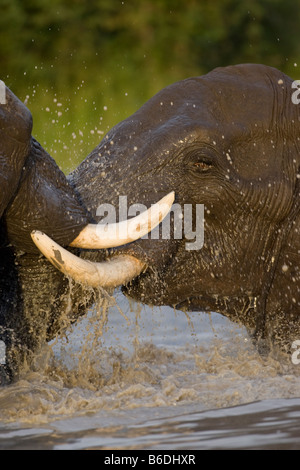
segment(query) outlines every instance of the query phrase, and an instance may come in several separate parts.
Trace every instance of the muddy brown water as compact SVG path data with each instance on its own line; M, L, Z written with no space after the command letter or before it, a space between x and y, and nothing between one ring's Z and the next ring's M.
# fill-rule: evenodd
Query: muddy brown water
M33 370L26 371L14 385L0 389L0 449L177 449L300 449L300 365L288 361L284 363L274 358L262 359L253 347L244 329L230 322L220 315L199 313L186 314L169 308L152 308L130 301L118 291L109 299L110 307L93 307L88 315L45 348L39 356Z

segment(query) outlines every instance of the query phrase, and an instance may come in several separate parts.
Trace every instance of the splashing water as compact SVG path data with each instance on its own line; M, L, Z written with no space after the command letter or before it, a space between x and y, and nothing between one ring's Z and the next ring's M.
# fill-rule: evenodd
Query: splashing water
M40 354L33 369L25 372L16 383L0 390L0 447L2 442L14 446L16 429L21 437L24 447L43 442L45 447L52 445L49 435L56 434L58 442L57 446L65 448L69 436L76 440L78 448L85 448L87 444L85 437L94 433L96 427L98 437L93 445L100 447L108 440L111 447L118 434L119 442L126 442L128 436L135 434L130 446L139 445L151 435L150 428L155 425L155 433L165 432L166 424L176 416L178 429L173 436L174 443L182 434L181 424L190 416L189 422L194 434L194 416L220 409L230 414L231 407L245 405L259 400L290 399L299 396L300 369L290 362L282 363L273 358L264 359L259 356L243 329L229 322L219 315L195 313L187 315L169 308L151 308L129 301L118 291L114 297L104 296L81 321L67 330L65 336L52 341ZM24 438L29 435L31 439L24 445ZM138 425L141 432L133 432ZM159 426L155 420L161 419Z

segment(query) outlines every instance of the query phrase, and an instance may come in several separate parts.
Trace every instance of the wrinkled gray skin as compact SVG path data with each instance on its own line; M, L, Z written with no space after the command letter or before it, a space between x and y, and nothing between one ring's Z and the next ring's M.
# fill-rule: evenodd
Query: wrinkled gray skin
M125 289L128 294L141 301L156 305L171 305L180 309L216 311L245 325L253 335L262 351L271 343L276 343L286 350L290 350L293 339L300 338L299 323L299 291L300 239L297 232L300 225L299 199L300 131L300 105L292 104L292 80L278 70L260 65L241 65L217 69L202 77L188 79L172 85L162 90L133 115L113 128L100 144L70 176L70 180L80 198L93 216L100 203L107 202L118 205L118 195L128 195L128 203L153 203L171 190L175 191L177 204L205 204L205 240L202 250L190 251L185 250L186 240L141 240L119 251L129 251L148 263L149 269Z
M174 190L178 204L205 204L205 236L203 249L189 251L185 249L186 240L142 240L113 251L131 253L148 263L148 270L123 289L127 294L149 304L175 306L180 309L216 311L245 325L256 340L261 351L275 343L289 352L293 339L300 339L299 304L299 263L300 243L298 235L300 198L298 172L300 164L299 143L299 106L292 103L292 79L275 69L258 65L243 65L214 70L205 76L184 80L162 90L133 115L113 128L98 146L66 180L55 164L31 136L31 115L23 105L11 98L11 123L0 108L2 139L0 185L6 189L0 196L1 233L0 294L0 336L8 345L13 342L6 371L11 376L16 374L20 360L61 328L66 309L68 318L76 318L93 299L77 285L70 309L69 282L38 254L31 241L30 232L35 229L42 231L66 247L89 221L97 220L96 211L100 204L111 203L118 207L119 195L127 195L129 205L139 203L148 206ZM80 253L84 258L102 260L106 254L94 251Z

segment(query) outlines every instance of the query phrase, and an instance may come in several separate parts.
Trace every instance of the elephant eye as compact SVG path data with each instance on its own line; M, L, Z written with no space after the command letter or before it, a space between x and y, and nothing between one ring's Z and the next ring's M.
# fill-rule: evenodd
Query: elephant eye
M201 160L194 162L193 165L195 168L201 171L205 171L209 170L212 166L212 163L209 161L205 159L201 159Z
M196 174L201 174L210 170L215 166L215 162L216 158L215 153L209 148L204 147L200 149L198 144L195 148L191 148L189 152L185 154L185 163L190 171L194 172L196 177Z

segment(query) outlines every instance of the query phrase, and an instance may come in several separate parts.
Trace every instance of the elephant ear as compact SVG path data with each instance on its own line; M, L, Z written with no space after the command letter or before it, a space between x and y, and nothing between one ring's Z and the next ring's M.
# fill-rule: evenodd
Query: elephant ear
M20 177L24 163L30 151L30 146L32 126L32 117L30 112L24 104L5 86L4 93L1 93L0 110L0 219L8 204L14 195L18 187Z

